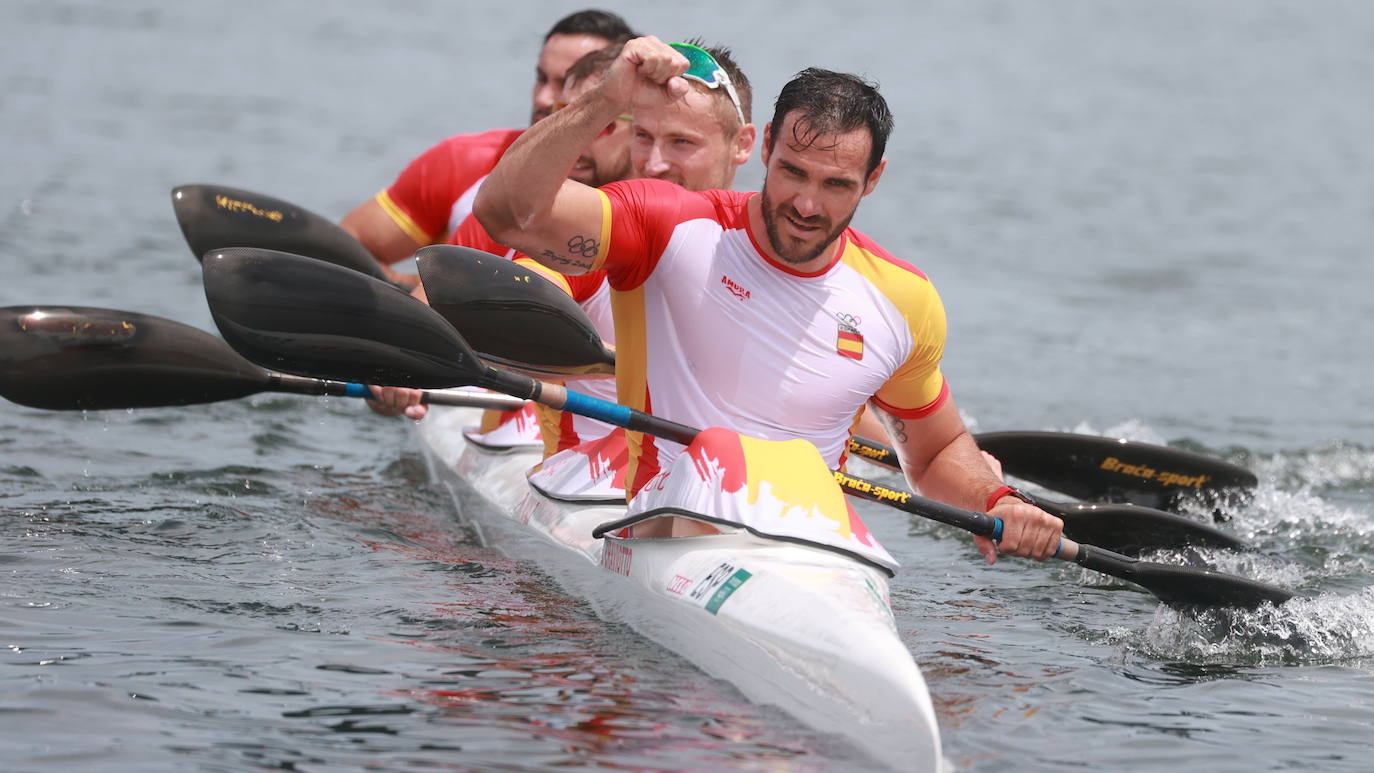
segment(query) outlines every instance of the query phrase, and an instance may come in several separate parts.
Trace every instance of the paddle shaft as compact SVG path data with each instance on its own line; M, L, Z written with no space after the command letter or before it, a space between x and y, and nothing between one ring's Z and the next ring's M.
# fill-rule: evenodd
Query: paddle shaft
M1001 519L991 515L967 510L919 496L909 491L888 487L878 483L838 471L834 473L836 480L846 492L859 498L888 505L905 512L959 528L979 536L987 537L997 541L1001 537L1003 526ZM1067 561L1083 564L1083 558L1097 551L1129 563L1134 559L1102 549L1080 544L1063 536L1054 557Z
M1195 545L1233 549L1248 549L1244 541L1210 526L1174 513L1130 504L1100 504L1062 503L1026 493L1033 504L1063 520L1065 533L1076 538L1088 538L1097 544L1105 544L1118 551L1133 555L1146 549ZM901 470L895 449L860 437L852 437L847 447L854 456L894 469Z
M372 394L368 386L363 384L312 378L276 373L269 373L270 385L267 390L287 393L372 398ZM483 392L422 390L421 402L427 404L502 410L514 410L523 406L526 401L509 395Z

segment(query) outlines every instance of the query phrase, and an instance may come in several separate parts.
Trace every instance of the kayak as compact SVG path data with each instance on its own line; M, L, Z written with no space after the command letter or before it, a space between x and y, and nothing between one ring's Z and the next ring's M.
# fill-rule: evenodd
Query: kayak
M926 682L897 632L889 600L888 575L878 566L832 550L761 536L743 528L720 527L717 534L663 538L620 537L614 529L596 538L597 527L623 520L625 504L573 502L550 498L528 483L527 474L541 459L540 449L527 445L500 447L465 433L479 422L476 409L433 406L424 420L415 423L435 476L459 496L458 487L474 491L493 506L468 509L477 520L497 520L537 534L559 549L549 551L550 572L574 594L590 598L599 611L685 658L706 673L731 683L753 702L775 705L818 730L841 734L874 759L905 770L941 770L946 767L940 752L939 731ZM596 604L615 592L617 603ZM607 576L618 579L609 590Z

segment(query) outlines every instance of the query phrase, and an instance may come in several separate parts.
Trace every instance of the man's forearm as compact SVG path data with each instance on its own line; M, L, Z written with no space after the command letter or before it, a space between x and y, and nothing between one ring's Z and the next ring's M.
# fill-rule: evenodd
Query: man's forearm
M986 496L1002 484L986 462L971 435L965 432L946 445L919 473L908 476L908 481L925 496L967 509L981 512L986 507Z
M495 240L515 248L544 264L565 273L582 273L590 267L595 251L589 258L561 243L545 230L563 187L585 187L566 178L581 153L602 128L618 115L619 107L593 99L580 99L533 126L512 145L480 188L474 204L474 215Z
M967 509L982 511L986 503L986 496L1003 483L986 462L951 401L932 415L921 419L908 420L878 412L898 453L904 474L909 484L925 496Z

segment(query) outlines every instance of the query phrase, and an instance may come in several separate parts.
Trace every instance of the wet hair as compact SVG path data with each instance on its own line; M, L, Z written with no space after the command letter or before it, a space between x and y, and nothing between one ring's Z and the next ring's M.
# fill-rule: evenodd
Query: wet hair
M570 66L565 76L565 83L580 82L589 77L601 77L620 54L623 48L623 43L617 43L605 48L594 50L585 54Z
M823 137L851 132L864 127L869 131L872 144L867 172L871 174L883 157L887 141L893 127L893 118L886 102L877 89L877 85L854 75L807 67L783 87L776 101L768 147L770 154L775 148L785 117L796 110L801 112L793 126L791 141L801 147L810 147Z
M733 57L733 49L719 45L708 45L698 36L683 42L705 49L713 57L729 77L740 100L740 107L746 123L752 123L752 87L749 80ZM725 113L734 117L734 107L729 104L729 97L722 87L711 91L720 92L715 96L723 102Z
M614 13L596 9L585 9L571 14L561 19L552 26L543 38L546 43L553 35L587 35L601 38L613 44L623 43L637 36L622 17Z

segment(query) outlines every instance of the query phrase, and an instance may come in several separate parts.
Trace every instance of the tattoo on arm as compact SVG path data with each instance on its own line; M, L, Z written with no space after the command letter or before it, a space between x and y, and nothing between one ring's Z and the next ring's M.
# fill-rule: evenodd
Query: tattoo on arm
M599 249L599 243L597 239L580 235L576 235L569 239L567 243L567 247L570 253L581 256L588 259L595 258Z
M891 417L889 425L890 430L893 436L893 439L900 443L906 443L908 439L905 426L905 422L901 419Z
M576 235L569 239L567 243L568 254L559 253L546 248L540 255L559 266L575 267L585 271L590 270L599 251L599 243L597 239L580 235Z
M572 257L561 254L551 250L545 249L541 254L546 263L552 263L551 267L556 269L560 267L575 267L585 271L590 270L592 262L578 257Z

